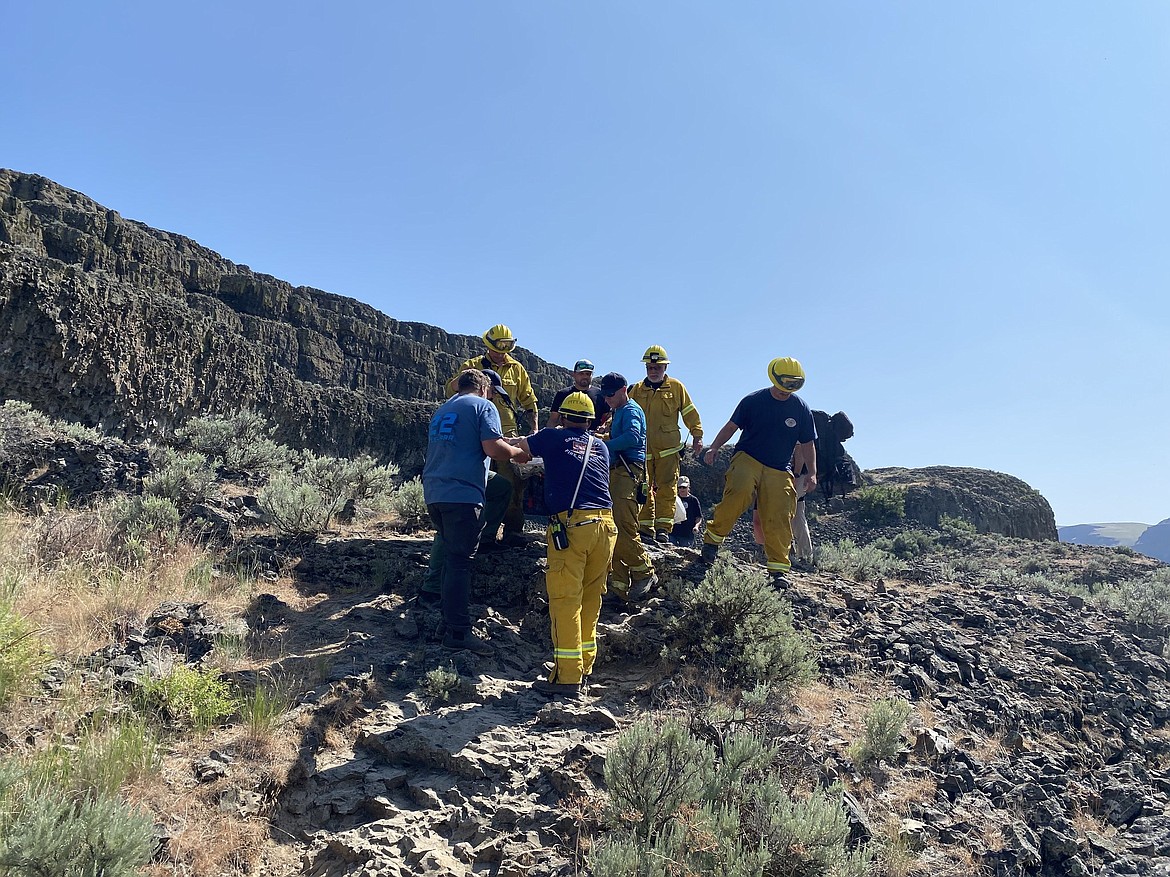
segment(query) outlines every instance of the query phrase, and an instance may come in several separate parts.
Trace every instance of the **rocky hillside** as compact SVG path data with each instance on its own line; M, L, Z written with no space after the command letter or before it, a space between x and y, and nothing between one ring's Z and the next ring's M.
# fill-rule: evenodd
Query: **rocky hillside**
M1148 556L1156 558L1165 562L1170 562L1170 518L1146 529L1133 545L1134 549Z
M256 273L182 236L149 228L45 178L0 168L0 398L28 401L44 412L129 437L178 423L194 413L255 407L280 426L280 438L295 445L345 453L368 451L396 460L407 472L421 467L426 422L446 380L464 358L483 352L479 337L451 335L430 325L397 321L360 302ZM568 372L520 349L516 355L528 368L543 404L568 380Z

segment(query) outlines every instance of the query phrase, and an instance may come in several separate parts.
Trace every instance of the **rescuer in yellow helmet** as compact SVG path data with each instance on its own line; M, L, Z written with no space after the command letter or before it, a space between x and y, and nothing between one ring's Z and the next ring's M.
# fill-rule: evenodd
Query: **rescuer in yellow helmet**
M766 371L772 386L752 393L743 398L706 453L705 462L714 464L719 449L738 431L743 430L726 474L722 500L716 506L704 535L703 558L709 562L715 559L718 549L742 513L751 506L753 494L758 497L758 510L764 534L764 546L768 569L776 586L788 586L784 574L791 569L789 556L797 497L792 471L806 470L807 490L815 490L817 478L814 419L808 405L793 393L804 385L805 374L800 362L790 357L779 357L770 362Z
M701 453L703 430L699 414L682 382L666 375L666 368L670 361L664 347L652 344L641 358L646 368L646 379L629 387L629 395L644 411L647 423L646 461L648 478L653 491L640 511L638 524L643 536L667 543L673 526L681 452L685 448L679 426L680 417L689 430L693 443L693 452L697 456Z
M533 432L538 426L538 402L526 368L510 355L516 344L516 339L508 325L496 324L481 335L485 346L485 355L470 358L461 364L455 376L469 368L494 370L500 376L504 393L497 392L492 400L500 415L502 432L505 437L512 437ZM524 519L523 502L523 483L510 463L498 463L494 460L491 468L513 485L512 497L504 517L504 536L518 534L523 528ZM493 544L496 539L496 533L484 532L484 544ZM447 393L454 393L455 377L447 385ZM522 424L518 415L522 411L527 413L527 424Z
M560 404L561 428L546 428L533 435L513 440L524 452L543 458L545 470L545 500L551 514L548 534L546 586L548 593L554 660L549 677L533 683L533 688L548 695L580 698L597 655L597 624L611 558L617 536L609 490L610 456L604 442L591 434L587 429L596 412L591 399L583 391L569 394Z

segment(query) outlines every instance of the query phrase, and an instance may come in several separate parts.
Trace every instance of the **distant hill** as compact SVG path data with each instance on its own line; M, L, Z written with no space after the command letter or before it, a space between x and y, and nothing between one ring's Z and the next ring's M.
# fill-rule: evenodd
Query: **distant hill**
M1146 555L1170 564L1170 519L1166 519L1146 529L1133 545L1134 549Z
M1092 523L1058 527L1059 541L1073 544L1101 546L1122 546L1133 547L1150 525L1143 523L1126 522L1122 523Z

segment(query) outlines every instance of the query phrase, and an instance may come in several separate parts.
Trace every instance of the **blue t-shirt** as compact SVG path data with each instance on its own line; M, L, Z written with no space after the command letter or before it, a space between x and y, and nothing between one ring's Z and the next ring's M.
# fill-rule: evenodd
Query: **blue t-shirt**
M588 440L592 437L592 447L573 509L611 509L612 505L609 490L609 454L604 442L579 429L546 428L527 438L528 445L534 456L543 457L545 472L545 499L550 512L554 514L568 510L582 470Z
M735 450L745 452L764 465L776 469L791 471L791 458L796 444L814 441L817 436L811 411L805 402L794 394L782 402L771 395L770 389L763 389L748 395L741 400L730 419L743 432Z
M647 426L644 412L635 400L631 399L614 410L610 427L610 438L605 443L611 454L613 466L620 466L619 457L629 463L644 463L645 457Z
M499 414L495 404L475 394L463 394L451 398L437 409L430 422L427 454L422 478L425 503L464 503L483 506L487 476L486 456L481 442L502 437Z

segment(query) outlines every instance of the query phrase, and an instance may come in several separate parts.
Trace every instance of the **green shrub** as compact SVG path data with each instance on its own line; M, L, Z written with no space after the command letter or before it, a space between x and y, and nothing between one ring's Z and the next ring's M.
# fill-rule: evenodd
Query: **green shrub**
M864 522L877 525L898 523L905 518L905 489L892 486L874 485L859 489L853 496L857 505L859 518Z
M145 676L140 679L138 694L140 706L182 726L192 726L201 731L205 731L223 719L237 712L239 705L232 689L215 671L194 669L182 664L176 664L167 674L161 677Z
M865 730L863 739L855 746L854 757L859 763L892 758L901 749L901 735L912 710L908 702L900 698L884 698L873 703L865 716Z
M672 719L660 725L650 720L640 721L621 734L607 756L604 774L614 818L619 822L630 825L637 836L644 839L653 838L685 806L697 804L705 788L712 783L714 778L713 755L708 745L696 739L678 722Z
M400 521L401 528L407 532L412 532L430 526L430 519L425 502L422 482L420 477L417 476L403 484L395 493L391 501L391 507Z
M263 416L253 411L241 411L226 417L216 416L204 416L193 418L176 432L176 439L181 446L195 451L217 462L224 475L259 478L288 465L294 454L289 448L274 441L272 437L273 429Z
M259 494L258 503L280 532L290 535L316 535L328 529L336 515L348 506L353 507L359 502L382 501L391 495L393 478L399 470L393 465L382 466L366 454L350 460L305 453L301 457L296 471L274 474Z
M32 784L17 770L10 766L0 769L0 875L10 877L132 877L149 860L154 842L153 821L147 816L108 796L82 797L66 794L52 785Z
M720 675L731 686L750 688L764 682L779 690L793 688L809 680L816 669L808 639L794 628L790 605L772 588L763 570L736 568L726 557L720 557L708 571L699 585L683 593L684 612L671 623L672 639L667 651L672 660L691 662L705 670Z
M204 502L212 495L216 477L214 468L203 454L195 452L182 452L167 448L161 451L161 459L156 470L143 480L143 491L145 495L167 499L184 512L196 504Z
M673 719L659 725L644 719L619 735L606 759L605 776L609 797L608 822L613 828L595 844L589 863L595 877L703 875L731 877L862 877L869 862L865 851L850 853L846 847L849 830L837 787L802 800L794 799L781 783L772 764L779 750L751 735L731 733L724 740L720 757Z
M145 543L149 542L159 545L172 545L177 541L179 533L180 516L178 508L172 500L160 496L145 495L137 497L123 497L113 506L113 515L116 526L126 539Z
M965 519L943 514L939 520L939 529L952 536L971 535L976 535L978 532L977 527L971 522Z
M937 539L931 534L921 530L909 530L897 534L892 538L877 539L872 543L874 547L905 560L931 553L937 548Z
M837 543L830 543L816 548L816 562L819 570L835 573L859 581L865 581L878 575L891 575L902 571L906 567L903 562L874 545L858 546L852 539L845 539Z
M1118 583L1109 602L1115 605L1132 621L1164 633L1170 633L1170 568L1163 567L1144 577L1127 579Z
M420 691L433 702L447 702L458 692L461 686L461 680L458 672L452 666L446 667L437 667L424 674L419 683Z
M34 685L39 674L48 663L48 654L34 627L5 600L0 600L0 707L16 696L28 690Z

